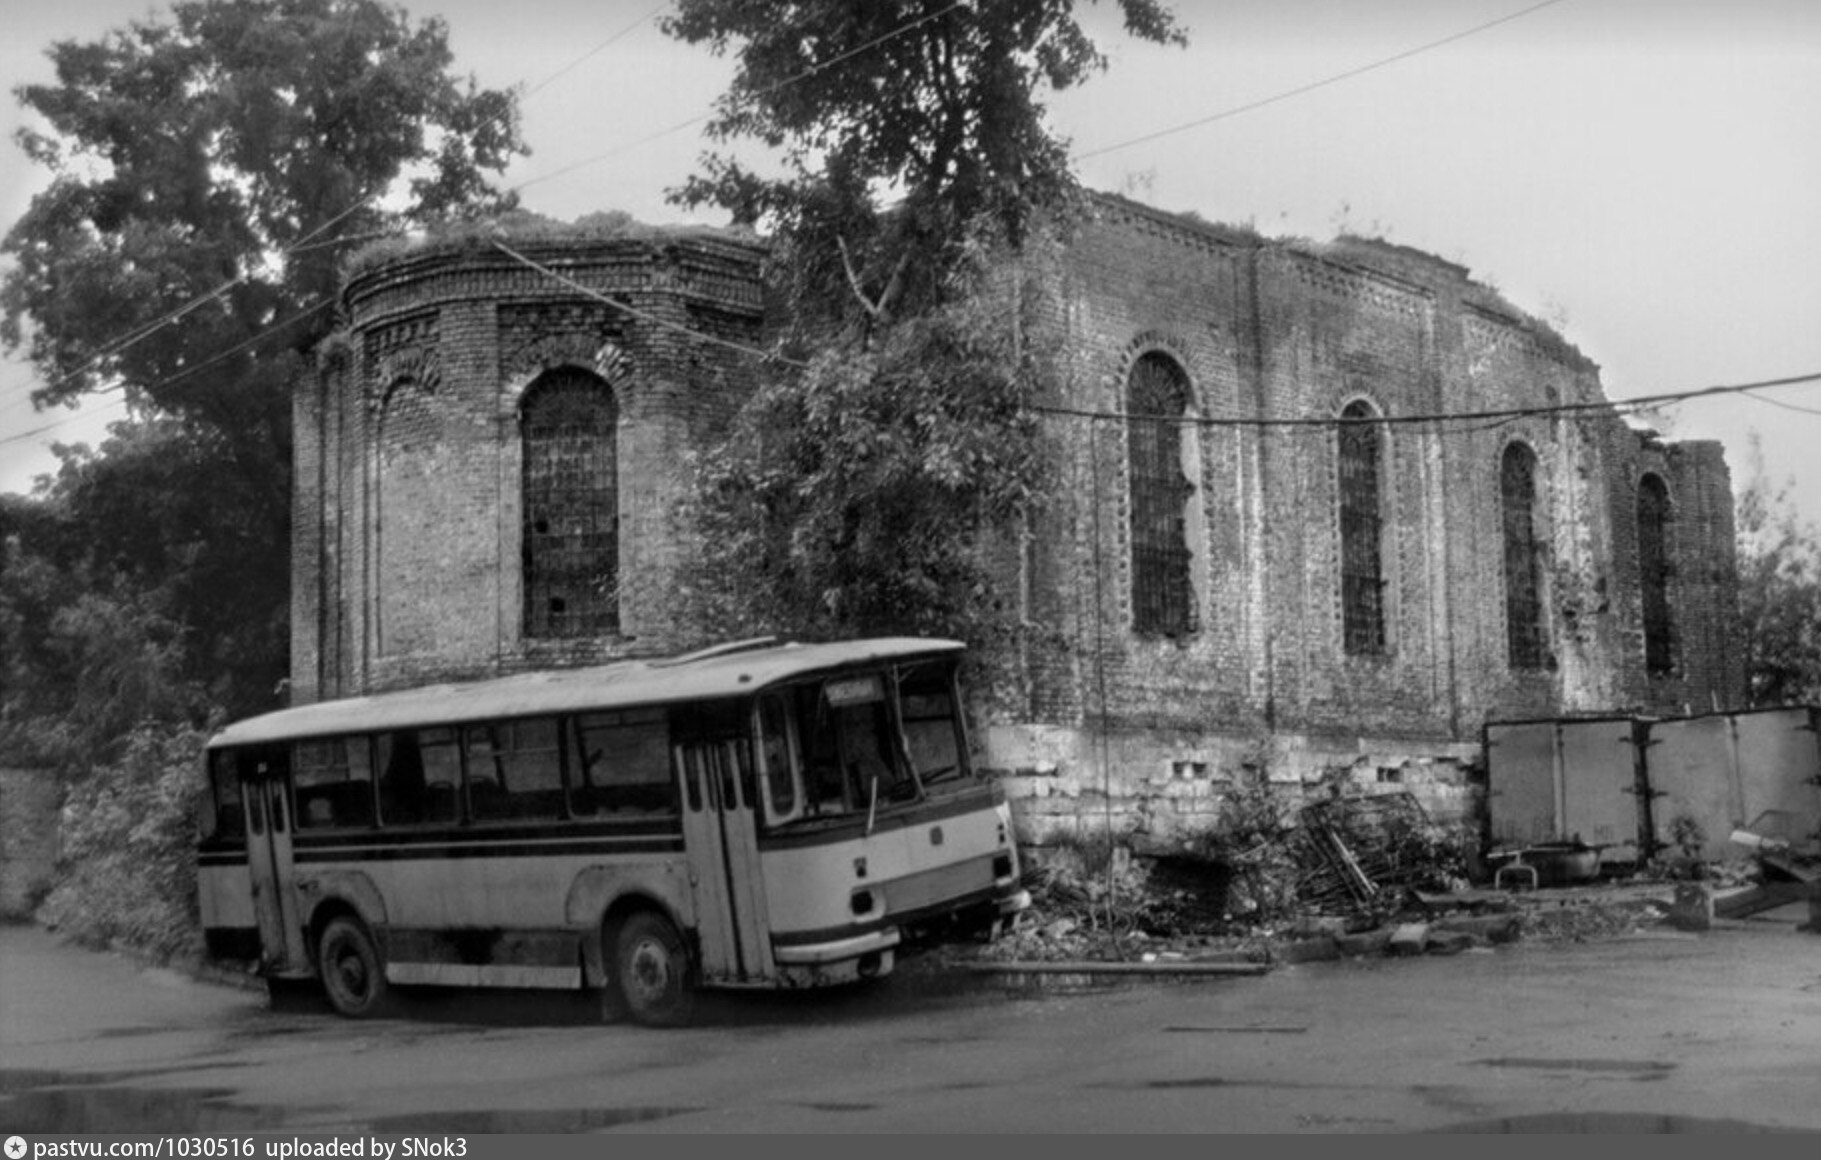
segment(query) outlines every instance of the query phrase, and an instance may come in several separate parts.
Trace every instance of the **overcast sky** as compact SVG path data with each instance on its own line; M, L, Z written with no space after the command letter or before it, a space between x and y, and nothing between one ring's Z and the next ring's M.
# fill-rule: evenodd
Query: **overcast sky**
M1327 238L1342 230L1377 235L1462 263L1520 307L1554 323L1597 364L1612 399L1821 372L1821 1L1809 0L1383 0L1178 0L1190 47L1165 48L1124 39L1111 0L1084 6L1112 62L1108 73L1050 103L1056 127L1073 141L1085 184L1270 234ZM447 19L458 66L489 86L523 85L524 136L534 152L508 172L528 209L562 219L614 208L655 223L687 219L663 200L703 149L699 122L731 73L727 61L665 39L650 18L666 6L648 0L426 0L407 9ZM1722 439L1740 489L1752 472L1749 439L1760 434L1770 477L1791 480L1806 517L1821 520L1821 383L1763 393L1783 406L1739 396L1673 407L1661 424L1671 437ZM0 364L0 491L22 491L53 465L48 442L94 440L113 410L32 412L30 368ZM10 7L0 35L0 76L7 89L51 75L42 49L57 38L89 39L154 9L136 0L66 0ZM11 145L0 146L0 222L15 220L43 179ZM9 98L6 125L23 117Z

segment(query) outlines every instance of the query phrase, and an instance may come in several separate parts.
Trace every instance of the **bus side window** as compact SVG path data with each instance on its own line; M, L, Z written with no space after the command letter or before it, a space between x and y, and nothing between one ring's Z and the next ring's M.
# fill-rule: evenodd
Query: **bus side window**
M465 731L466 759L471 816L478 821L525 819L554 820L563 816L563 794L560 758L560 730L557 718L540 718L471 727Z
M246 836L246 819L236 773L236 767L233 752L217 749L208 754L210 793L201 832L204 837L220 840L241 840Z
M380 784L381 819L387 825L453 821L456 817L455 795L459 784L460 754L454 742L453 729L396 730L379 738L379 763L384 772Z
M363 735L299 742L294 757L294 780L298 829L366 827L372 825L374 815L372 779L367 737Z
M676 782L671 771L669 726L664 710L633 710L585 715L577 719L575 730L579 752L572 784L571 807L579 817L608 813L677 816L680 812Z
M783 695L771 692L759 700L759 755L765 790L765 814L773 824L795 819L799 811L799 800L796 765L793 759L789 722L789 709Z

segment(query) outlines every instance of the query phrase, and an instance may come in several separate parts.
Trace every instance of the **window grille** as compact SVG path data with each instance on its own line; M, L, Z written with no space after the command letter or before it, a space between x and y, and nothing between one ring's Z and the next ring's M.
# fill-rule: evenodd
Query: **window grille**
M1514 669L1542 669L1549 662L1542 619L1540 554L1535 532L1536 458L1532 449L1515 442L1506 448L1501 467L1505 588L1509 665Z
M1667 674L1674 669L1674 627L1669 592L1672 569L1669 551L1669 523L1671 515L1667 489L1661 478L1653 474L1645 476L1640 483L1638 499L1638 523L1639 557L1646 669L1650 674Z
M544 638L590 637L615 633L619 628L618 583L617 410L611 391L596 377L580 370L561 370L545 375L527 393L522 410L523 466L523 570L526 636Z
M1196 631L1185 506L1194 489L1184 470L1182 417L1188 412L1189 385L1185 374L1173 361L1159 354L1146 354L1135 363L1128 386L1128 451L1131 494L1131 530L1134 630L1142 634L1181 636Z
M1344 649L1351 655L1376 655L1386 652L1382 556L1381 469L1382 432L1368 403L1356 402L1344 409L1338 433L1339 518L1341 538L1341 583Z

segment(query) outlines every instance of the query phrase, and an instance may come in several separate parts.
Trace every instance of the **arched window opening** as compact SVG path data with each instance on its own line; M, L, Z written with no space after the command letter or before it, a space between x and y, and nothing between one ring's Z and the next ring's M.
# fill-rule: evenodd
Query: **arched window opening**
M1380 655L1386 651L1382 549L1381 479L1382 431L1371 405L1358 400L1344 408L1338 432L1338 481L1341 560L1342 629L1345 652L1351 655Z
M1671 673L1674 668L1674 627L1669 592L1672 573L1669 546L1671 513L1667 489L1661 477L1651 474L1643 477L1639 487L1637 515L1645 658L1647 672L1654 675Z
M1134 631L1147 635L1184 636L1196 630L1186 505L1195 488L1184 470L1184 417L1189 410L1190 392L1187 376L1174 361L1157 353L1143 355L1133 367L1128 386L1128 439Z
M520 414L523 445L523 581L526 636L537 638L593 637L618 632L618 575L617 408L611 390L596 376L573 368L545 373L526 393Z
M1505 592L1509 665L1514 669L1532 670L1547 667L1548 653L1543 621L1539 547L1535 527L1536 481L1536 456L1528 446L1516 442L1506 448L1501 466L1501 489L1503 524Z

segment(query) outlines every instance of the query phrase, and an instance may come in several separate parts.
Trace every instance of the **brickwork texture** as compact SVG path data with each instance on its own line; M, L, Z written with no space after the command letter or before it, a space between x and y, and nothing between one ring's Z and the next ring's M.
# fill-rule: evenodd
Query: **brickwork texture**
M1026 841L1113 823L1129 833L1160 835L1214 826L1236 780L1414 791L1438 819L1470 827L1482 804L1477 742L1484 722L1585 713L1668 713L1738 707L1741 698L1730 476L1719 444L1663 441L1605 406L1597 367L1559 335L1440 258L1378 241L1284 242L1103 196L1067 247L1057 299L1063 351L1044 423L1058 491L992 559L1038 633L982 667L993 682L976 706L976 743L1011 791ZM360 272L344 290L347 328L298 392L293 684L300 701L514 670L669 651L698 641L669 598L682 540L675 518L686 454L707 445L758 379L754 359L712 339L754 344L764 332L759 243L705 232L623 240L539 241L522 252L592 291L586 295L479 242L432 247ZM564 369L595 375L617 404L617 632L585 639L526 633L521 402L541 376ZM1191 394L1181 441L1193 610L1189 631L1160 636L1135 630L1126 386L1137 360L1158 355L1182 370ZM1344 628L1338 416L1375 416L1379 634L1350 649ZM1648 476L1668 499L1662 533L1672 663L1646 670L1638 495ZM1499 465L1515 443L1536 463L1523 564L1517 572ZM1532 577L1540 658L1514 666L1506 586L1514 574ZM1429 417L1486 412L1471 422Z

